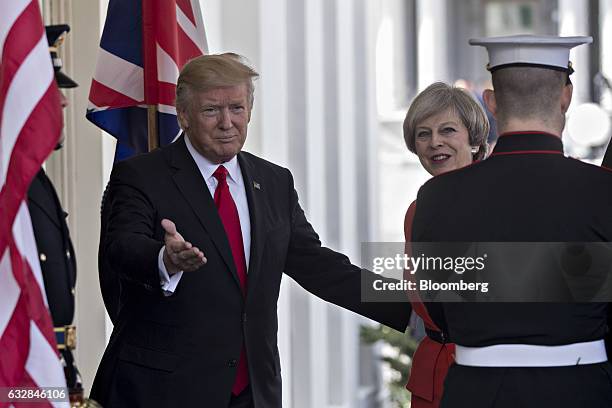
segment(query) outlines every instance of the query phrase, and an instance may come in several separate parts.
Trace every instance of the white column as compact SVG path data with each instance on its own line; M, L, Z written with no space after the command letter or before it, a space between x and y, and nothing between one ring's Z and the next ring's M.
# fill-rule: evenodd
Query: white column
M233 9L225 13L229 16L240 14L247 20L253 20L253 25L248 32L240 27L235 27L236 43L242 43L247 36L257 39L257 46L248 51L258 60L258 68L261 76L256 85L255 109L250 128L250 138L255 137L256 143L246 146L246 148L279 165L286 166L289 162L289 143L287 99L288 98L287 79L287 5L284 0L262 0L257 3L257 10L253 14L244 9L245 3L252 2L235 1ZM287 277L283 277L281 285L280 296L278 302L278 343L282 369L283 395L283 407L292 408L294 378L292 336L293 317L292 302L292 293L297 285ZM227 50L232 50L229 43L223 41ZM224 36L228 29L224 26ZM256 131L252 125L257 125Z
M559 0L558 4L559 10L559 35L564 36L590 35L589 20L589 0ZM592 45L584 45L574 48L570 53L570 58L576 71L572 76L572 81L574 88L572 106L577 106L582 103L589 101L590 83L589 60L589 49Z
M224 52L222 45L223 30L222 21L222 0L199 0L205 29L209 53L214 54Z
M287 121L288 116L287 107L287 22L286 18L287 8L285 0L261 0L259 3L258 18L252 18L258 21L258 26L260 47L259 52L261 78L259 82L259 102L256 101L258 112L257 116L261 121L259 138L263 157L283 166L287 165L289 157L288 143L289 139ZM240 38L247 36L243 29L237 28ZM249 2L239 1L241 10L244 4ZM237 10L238 14L245 12Z
M337 47L338 57L337 61L338 89L338 158L340 197L340 246L343 252L351 258L352 262L359 263L359 243L357 223L358 190L356 150L356 138L357 106L356 89L364 86L366 78L357 78L355 67L357 45L355 35L355 12L356 2L352 0L337 0ZM341 377L334 380L336 387L341 387L338 394L342 396L342 406L355 406L358 388L358 367L356 343L358 339L356 332L356 316L345 312L340 317L342 322L339 335L341 348L336 361L341 367Z
M364 85L365 96L363 101L365 113L365 124L364 129L366 142L360 148L364 150L366 170L366 177L358 182L366 184L368 205L367 212L364 219L359 219L360 223L366 224L366 232L362 238L372 242L380 238L379 208L380 202L379 198L378 179L379 162L378 157L379 148L378 125L377 117L378 111L376 97L377 93L376 42L376 34L378 30L378 16L376 3L365 0L363 4L365 14L364 19L364 53L362 65L363 72L362 76L367 79Z
M304 17L303 26L304 50L302 62L305 68L305 110L296 114L305 116L306 189L307 193L306 210L309 220L325 244L327 232L326 225L326 202L325 198L327 171L325 163L325 94L324 71L325 67L324 52L325 42L323 26L323 0L303 0ZM309 299L309 325L308 329L310 345L310 376L311 392L310 405L294 400L295 407L328 406L329 398L328 382L330 378L328 354L327 304L314 296L306 295ZM298 370L296 367L294 389L297 385ZM297 19L300 17L292 13L292 17ZM299 94L289 96L300 98ZM289 24L298 24L292 20ZM293 79L299 82L299 77Z
M99 240L100 207L102 193L109 175L109 165L112 165L112 156L108 157L109 145L113 141L83 117L88 101L89 87L97 56L100 32L103 22L101 12L82 2L73 2L73 12L75 17L73 27L75 33L73 45L75 68L75 79L81 85L75 93L75 128L71 133L76 145L74 160L69 160L72 164L71 175L75 202L78 196L78 206L75 213L76 234L73 238L76 248L79 273L77 283L77 323L79 339L78 360L85 379L85 387L89 390L106 343L105 329L106 323L106 315L101 296L97 271L97 259ZM107 153L106 157L100 153Z
M83 378L86 394L90 391L93 379L105 346L105 312L99 288L97 260L100 217L100 206L102 190L109 173L108 154L111 141L85 119L84 114L86 109L91 78L97 56L99 37L106 4L103 0L91 3L79 2L53 2L54 14L51 23L68 23L72 28L63 47L64 71L80 85L77 89L64 91L70 103L65 112L65 124L66 142L64 148L52 156L48 162L48 169L64 207L69 214L68 222L77 260L76 308L74 322L77 328L77 338L76 361Z
M108 183L114 162L114 156L116 148L116 139L104 131L101 131L102 139L102 164L103 168L102 173L102 186L103 192ZM106 19L108 4L108 0L100 0L100 28L99 34L101 38L104 23ZM110 339L114 326L107 312L105 310L105 346Z
M411 90L404 85L408 84L407 80L411 67L407 64L414 64L413 60L408 63L407 48L410 46L406 28L406 22L408 2L404 0L388 0L381 2L370 2L368 9L377 25L371 33L373 40L377 42L378 51L373 61L376 65L376 70L371 73L376 76L378 92L372 95L377 95L378 105L381 111L388 115L409 102L408 94Z
M344 370L343 376L344 386L344 402L343 406L347 408L358 406L359 398L359 376L360 366L362 363L359 359L359 342L360 344L359 331L360 323L362 319L355 315L344 311L342 323L342 345L343 349L342 358L342 363Z
M325 237L326 213L325 191L326 175L326 167L323 159L325 154L325 107L323 102L325 97L324 78L325 63L323 53L325 42L324 33L322 25L323 19L323 0L305 0L305 4L306 60L306 97L307 145L306 164L308 173L307 184L307 189L309 193L308 202L308 213L311 222L315 227L320 236Z
M284 2L277 0L247 1L239 0L215 0L210 4L206 4L209 0L200 0L203 5L203 17L205 26L212 25L210 35L216 36L209 40L211 52L234 52L244 56L255 70L263 74L269 70L262 65L262 47L263 41L272 41L272 47L278 43L270 34L274 31L275 17L282 15L282 6ZM255 154L262 154L261 136L263 131L261 127L262 113L269 110L265 108L270 102L270 98L262 91L268 87L264 84L270 80L262 75L261 79L255 83L255 97L254 106L248 130L248 134L244 149ZM277 12L273 12L269 22L271 26L264 26L260 20L260 3L276 3L281 9ZM280 148L276 154L282 157L283 153ZM282 87L282 77L280 77L278 86ZM272 161L276 159L272 156L268 156ZM208 21L206 15L211 16ZM283 119L280 119L281 127Z
M353 0L338 0L337 19L337 48L338 56L336 69L338 77L338 130L339 142L338 167L340 182L340 200L339 205L341 209L340 216L340 245L349 257L354 258L358 253L356 242L357 231L356 224L356 177L355 154L356 150L355 141L355 88L364 79L355 77L354 41Z
M446 28L449 22L447 15L447 0L417 0L418 48L418 85L419 91L436 81L449 81L448 38L448 32Z
M600 0L600 30L601 70L603 74L612 84L612 0ZM607 97L602 102L605 109L612 111L612 90L607 91Z

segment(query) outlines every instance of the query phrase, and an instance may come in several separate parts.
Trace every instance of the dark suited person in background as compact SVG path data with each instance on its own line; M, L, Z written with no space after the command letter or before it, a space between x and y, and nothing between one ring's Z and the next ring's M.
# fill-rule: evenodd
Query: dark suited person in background
M92 393L93 398L110 407L167 407L184 406L281 408L281 376L277 342L277 304L283 271L307 290L326 300L403 331L409 319L410 309L398 303L361 303L362 271L343 255L323 247L299 204L290 171L241 150L246 138L253 102L253 79L259 75L234 54L199 56L185 65L178 79L176 104L179 122L185 134L167 147L115 164L104 205L108 215L102 246L110 266L121 278L121 301L112 336L97 373ZM370 283L375 276L363 272L363 279Z
M500 136L493 152L487 160L431 179L419 191L412 233L412 242L612 242L612 172L564 156L561 136L573 90L570 80L569 49L591 41L591 37L556 37L512 36L474 40L470 43L488 48L494 89L484 91L484 100L496 119ZM478 408L573 407L612 407L612 370L607 358L603 339L606 332L607 303L515 303L442 303L445 321L438 321L456 344L455 364L449 369L441 406Z
M42 167L31 183L28 193L28 204L41 266L46 294L54 326L58 346L72 402L83 402L83 389L79 373L76 366L72 352L76 346L76 328L72 325L75 306L76 260L66 221L67 214L62 207L55 189ZM53 25L45 27L55 74L55 80L60 88L73 88L79 85L61 71L62 64L58 54L58 48L63 41L65 35L70 29L68 25ZM62 108L69 104L62 93ZM63 135L56 148L61 149L63 142Z

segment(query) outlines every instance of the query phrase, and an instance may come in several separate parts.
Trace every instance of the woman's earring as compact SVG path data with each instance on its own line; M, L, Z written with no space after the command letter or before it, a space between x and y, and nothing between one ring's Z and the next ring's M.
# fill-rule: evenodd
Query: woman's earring
M477 153L480 149L480 147L478 146L472 146L471 149L471 153L473 154Z

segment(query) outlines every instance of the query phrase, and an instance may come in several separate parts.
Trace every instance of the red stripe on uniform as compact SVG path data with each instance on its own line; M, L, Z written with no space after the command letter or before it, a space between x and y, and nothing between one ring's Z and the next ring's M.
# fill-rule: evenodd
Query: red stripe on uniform
M491 154L490 157L506 155L527 154L546 154L563 155L563 153L559 151L539 150L521 150L519 151L499 152Z
M550 136L556 138L556 139L560 139L560 137L551 133L542 131L537 131L533 130L535 131L517 131L505 132L499 135L498 137L503 137L515 135L532 135L536 134Z

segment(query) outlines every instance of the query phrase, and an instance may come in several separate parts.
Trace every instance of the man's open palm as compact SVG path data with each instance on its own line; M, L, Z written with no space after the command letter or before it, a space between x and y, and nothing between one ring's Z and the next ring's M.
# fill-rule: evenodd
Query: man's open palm
M185 241L181 234L177 230L175 224L171 221L167 219L163 219L161 224L165 231L164 241L165 243L165 249L163 255L163 260L167 270L170 275L183 271L189 272L197 270L207 262L203 252L189 242Z

